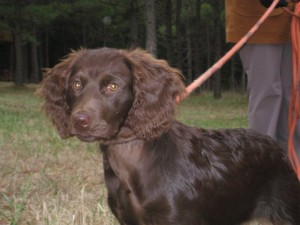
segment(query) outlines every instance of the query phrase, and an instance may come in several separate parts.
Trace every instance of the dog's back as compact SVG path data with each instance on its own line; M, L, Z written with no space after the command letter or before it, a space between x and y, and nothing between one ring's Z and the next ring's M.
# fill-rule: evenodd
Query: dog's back
M245 129L230 129L218 130L192 129L191 136L196 135L192 138L193 148L192 155L190 159L196 165L200 178L198 182L201 198L201 206L206 213L208 224L234 224L239 220L257 220L261 219L269 221L275 224L300 224L299 215L299 209L300 185L287 160L286 152L268 136L262 135L254 131Z

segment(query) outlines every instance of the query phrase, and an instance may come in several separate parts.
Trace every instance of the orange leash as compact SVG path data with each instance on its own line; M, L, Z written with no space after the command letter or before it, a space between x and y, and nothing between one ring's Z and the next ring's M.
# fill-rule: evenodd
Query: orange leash
M293 56L293 79L291 93L290 101L289 116L289 130L288 151L288 156L292 166L294 170L297 175L299 182L300 180L300 164L298 156L295 148L294 141L295 133L296 129L300 116L300 2L295 4L295 9L294 13L286 9L290 13L293 15L291 26L291 36Z

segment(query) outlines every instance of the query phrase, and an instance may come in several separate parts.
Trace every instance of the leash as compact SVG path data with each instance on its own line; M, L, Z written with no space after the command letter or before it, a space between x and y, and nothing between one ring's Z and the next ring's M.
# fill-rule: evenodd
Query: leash
M295 4L295 10L296 11L292 12L286 8L282 8L293 16L291 24L291 39L293 51L293 77L291 93L290 100L289 113L288 124L289 128L288 151L288 157L292 167L300 182L300 164L299 160L294 144L294 140L297 124L300 118L300 0L294 0ZM202 74L188 86L187 86L184 94L176 97L176 103L180 104L179 103L214 74L217 71L242 47L257 30L275 8L279 1L280 0L274 0L273 2L257 22L240 41L235 44L224 56L211 67Z
M178 103L188 96L197 88L201 85L217 71L242 47L257 30L266 19L269 16L276 6L278 4L279 0L274 0L273 2L257 22L240 41L235 44L228 52L211 67L202 74L187 87L185 92L182 96L177 96L176 101L176 103Z
M299 182L300 180L300 164L298 156L295 147L294 139L295 135L296 128L300 117L300 2L295 3L295 8L294 13L285 8L286 11L293 15L291 26L291 37L293 57L293 79L292 83L290 100L289 117L288 126L289 124L288 154L288 156L291 163L293 169L297 175Z

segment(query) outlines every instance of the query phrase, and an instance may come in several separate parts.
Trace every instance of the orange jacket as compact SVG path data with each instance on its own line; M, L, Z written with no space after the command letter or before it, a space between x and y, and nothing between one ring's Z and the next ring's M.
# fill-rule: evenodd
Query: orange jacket
M266 10L260 3L259 0L225 0L226 18L226 38L227 42L231 42L235 43L239 41L251 28L258 20L261 16ZM286 43L290 41L290 32L291 16L285 11L282 8L275 9L253 36L249 39L248 43L263 44L273 44ZM294 4L290 2L288 6L292 11Z

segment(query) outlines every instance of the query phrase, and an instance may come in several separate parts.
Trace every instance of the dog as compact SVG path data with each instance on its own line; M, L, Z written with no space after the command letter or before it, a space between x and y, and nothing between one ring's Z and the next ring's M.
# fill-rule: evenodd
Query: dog
M103 162L105 181L108 192L108 204L121 225L232 225L246 223L250 221L266 221L275 225L299 225L299 183L289 164L285 151L269 137L248 129L241 128L213 130L190 127L175 120L176 98L185 94L185 87L182 81L182 72L168 65L166 61L157 59L141 49L123 50L108 48L99 49L82 49L72 52L61 62L52 68L45 71L45 76L39 91L44 101L42 108L53 123L62 138L74 136L85 142L98 141L103 154Z

